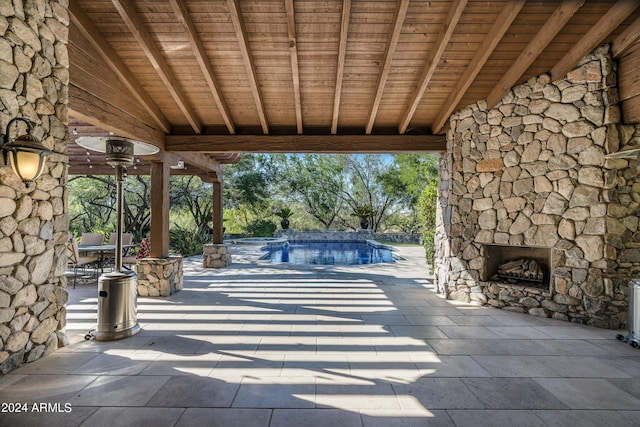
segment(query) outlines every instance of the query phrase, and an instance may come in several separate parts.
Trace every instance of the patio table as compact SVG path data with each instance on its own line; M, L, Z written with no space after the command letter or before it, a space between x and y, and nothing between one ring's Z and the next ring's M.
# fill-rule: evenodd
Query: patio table
M114 244L105 244L101 245L78 245L79 252L88 253L96 252L100 252L100 256L98 262L98 266L100 269L101 273L103 273L104 267L104 256L106 252L115 252L117 246ZM136 244L123 244L122 246L123 250L133 248L139 246Z

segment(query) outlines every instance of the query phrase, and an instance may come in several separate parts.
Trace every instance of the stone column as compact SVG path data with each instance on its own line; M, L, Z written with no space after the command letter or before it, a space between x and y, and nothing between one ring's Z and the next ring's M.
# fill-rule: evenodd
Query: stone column
M67 145L69 61L67 49L69 17L65 2L43 0L38 2L0 1L0 134L4 134L7 124L17 116L33 122L33 133L54 154L49 157L42 176L28 189L11 170L0 161L0 373L6 373L27 362L31 362L66 344L66 337L60 330L66 326L66 304L68 297L66 289L66 244L68 235L67 198ZM26 130L21 126L12 126L13 138Z
M183 286L183 271L182 262L183 258L179 256L172 256L165 258L145 258L137 261L136 271L138 278L138 295L145 297L168 296L181 290Z

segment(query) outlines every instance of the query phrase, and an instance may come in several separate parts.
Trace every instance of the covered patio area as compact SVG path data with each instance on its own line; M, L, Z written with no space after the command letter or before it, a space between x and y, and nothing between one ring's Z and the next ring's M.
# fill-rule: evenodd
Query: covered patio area
M203 269L200 258L185 259L183 291L165 298L139 298L140 333L125 340L106 342L84 341L83 336L96 322L96 297L93 285L81 285L70 291L66 331L71 344L38 361L23 366L0 379L0 401L27 403L28 413L3 413L0 424L11 425L88 426L152 425L157 426L229 425L256 426L433 426L528 425L633 426L640 415L640 360L635 349L614 340L617 332L442 299L426 277L422 247L399 248L404 259L395 264L346 267L283 267L258 261L256 248L234 247L234 263L222 270ZM33 402L59 405L46 413L31 411Z

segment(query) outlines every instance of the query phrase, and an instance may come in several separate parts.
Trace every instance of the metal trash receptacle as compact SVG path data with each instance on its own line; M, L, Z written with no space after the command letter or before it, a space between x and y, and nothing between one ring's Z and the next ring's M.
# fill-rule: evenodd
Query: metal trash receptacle
M97 341L107 341L120 339L136 334L140 329L137 319L137 277L133 271L115 271L101 275L98 281L98 324L94 336Z
M629 282L628 315L628 335L619 334L615 337L619 340L624 341L635 348L640 347L640 279L635 279Z

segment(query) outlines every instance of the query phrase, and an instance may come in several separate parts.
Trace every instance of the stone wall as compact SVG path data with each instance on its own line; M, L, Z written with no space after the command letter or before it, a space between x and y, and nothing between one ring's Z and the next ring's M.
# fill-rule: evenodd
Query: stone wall
M137 288L139 296L147 297L168 296L182 290L183 286L183 258L180 256L171 256L168 258L144 258L136 260Z
M561 81L551 82L547 75L542 75L512 89L495 108L487 109L484 100L453 114L447 136L447 152L440 160L440 186L437 234L439 245L436 256L437 288L451 299L474 301L521 312L607 327L620 327L627 323L627 286L629 279L640 272L640 235L638 231L638 215L640 182L634 160L608 160L603 157L629 144L636 128L620 124L615 65L606 46L593 52ZM486 281L485 244L552 248L552 272L548 292Z
M33 134L42 140L45 146L54 152L47 163L44 173L30 188L26 188L9 167L0 166L0 372L5 373L24 363L33 361L65 344L67 339L60 330L65 326L67 294L64 274L66 267L65 243L67 239L68 220L66 213L66 154L67 138L68 62L67 47L69 18L66 1L18 1L2 0L0 4L0 112L0 129L2 134L11 119L21 117L34 122Z

